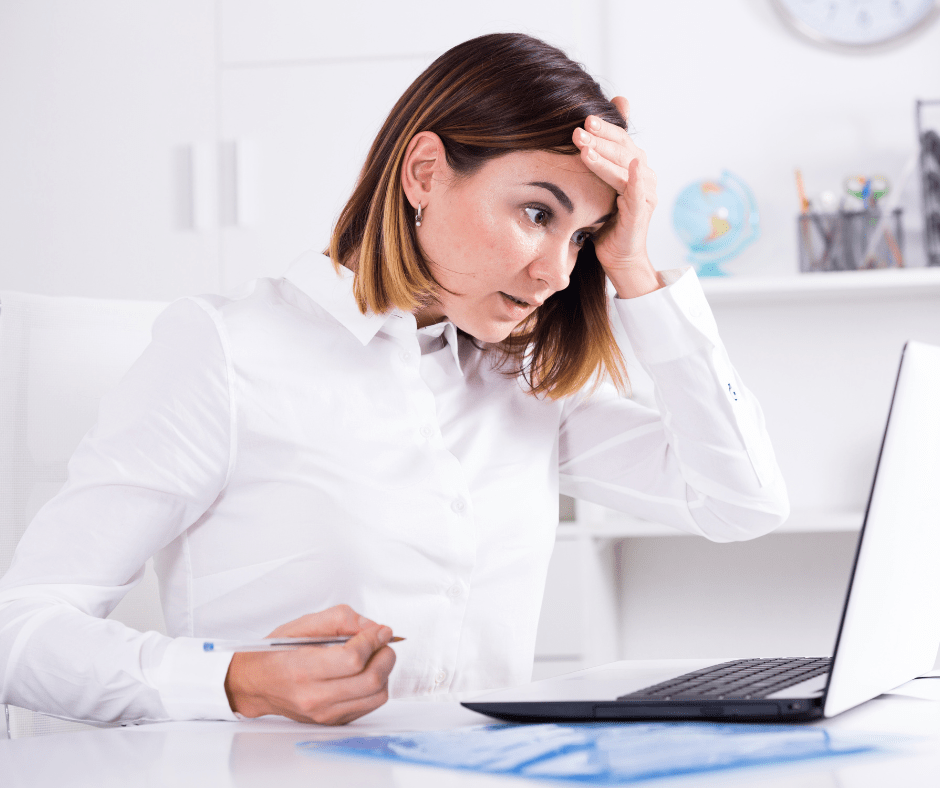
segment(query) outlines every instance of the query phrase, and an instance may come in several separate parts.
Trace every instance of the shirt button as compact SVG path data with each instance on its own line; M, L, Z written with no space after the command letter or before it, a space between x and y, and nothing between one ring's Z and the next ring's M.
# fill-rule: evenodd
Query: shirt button
M424 438L429 439L433 436L435 432L434 427L429 424L424 424L420 429L420 433Z
M434 679L435 683L439 684L444 682L447 678L447 674L445 670L440 670L435 674Z
M689 311L689 315L693 318L699 318L702 314L702 308L700 304L695 303L690 306Z
M461 514L465 511L466 507L466 502L461 498L457 498L452 502L451 506L452 510L456 513Z
M401 361L406 363L410 361L412 357L411 351L402 351L399 355Z
M455 584L448 589L447 594L451 599L456 599L462 596L462 590L459 585Z

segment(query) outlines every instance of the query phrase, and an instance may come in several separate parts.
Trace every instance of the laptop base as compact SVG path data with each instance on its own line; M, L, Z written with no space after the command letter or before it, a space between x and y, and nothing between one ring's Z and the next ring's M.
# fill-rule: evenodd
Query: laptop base
M675 701L655 702L610 701L512 702L495 702L471 701L461 703L467 708L494 718L515 723L640 721L644 722L669 720L684 721L771 722L780 723L812 721L823 717L821 698L801 699L788 698L779 700L761 699L752 700L679 702Z

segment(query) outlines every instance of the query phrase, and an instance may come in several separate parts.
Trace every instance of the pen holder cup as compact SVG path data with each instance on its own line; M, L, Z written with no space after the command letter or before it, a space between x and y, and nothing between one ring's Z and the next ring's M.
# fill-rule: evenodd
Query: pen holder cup
M872 238L883 216L879 210L843 211L832 213L809 212L798 216L797 221L800 272L853 270L869 268L903 267L902 209L897 208L892 211L868 260L865 259Z

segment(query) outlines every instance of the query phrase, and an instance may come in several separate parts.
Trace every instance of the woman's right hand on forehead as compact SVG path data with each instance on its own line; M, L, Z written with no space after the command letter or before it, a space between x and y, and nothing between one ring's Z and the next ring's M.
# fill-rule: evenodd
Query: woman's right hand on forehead
M595 116L586 118L585 129L575 129L572 139L581 152L581 158L586 167L612 188L617 194L615 216L608 221L594 240L595 253L621 298L639 296L661 287L662 283L649 258L647 251L647 237L650 221L657 202L655 173L648 166L646 154L634 143L627 130ZM618 96L611 101L627 122L629 118L629 104L626 98Z
M334 725L345 724L376 709L388 700L388 677L395 663L395 653L388 645L393 631L360 615L346 605L339 605L318 613L307 615L275 629L268 637L352 636L341 646L300 648L290 651L234 653L225 682L225 688L232 710L246 717L256 717L269 714L282 715L300 722Z

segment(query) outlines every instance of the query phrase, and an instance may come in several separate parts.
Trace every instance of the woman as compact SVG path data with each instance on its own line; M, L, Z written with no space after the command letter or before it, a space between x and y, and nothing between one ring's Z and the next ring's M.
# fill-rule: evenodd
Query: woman
M32 523L0 588L1 700L70 718L100 720L219 719L275 713L306 721L340 723L356 718L396 696L449 696L528 680L541 596L554 537L559 490L719 540L745 539L770 531L787 516L786 496L757 405L732 370L693 272L656 272L646 254L646 234L655 201L655 178L626 132L627 100L607 101L595 81L559 51L524 35L488 35L445 52L405 93L380 131L331 240L329 256L306 255L282 279L251 282L236 296L183 299L156 322L152 344L101 408L99 422L73 456L67 484ZM154 554L170 638L101 620L140 577L147 557ZM618 395L628 380L607 314L606 279L616 291L614 306L656 387L659 413ZM273 653L204 653L203 639L260 637L351 634L344 647ZM407 638L392 652L392 627Z

